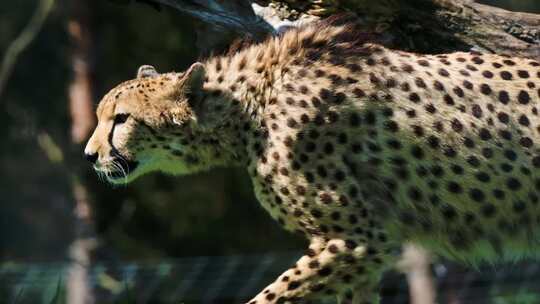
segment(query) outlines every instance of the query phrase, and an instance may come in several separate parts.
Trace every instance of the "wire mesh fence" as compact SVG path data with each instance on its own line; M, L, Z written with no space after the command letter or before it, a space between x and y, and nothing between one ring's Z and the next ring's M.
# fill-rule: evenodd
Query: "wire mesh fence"
M253 255L182 258L150 262L96 262L89 271L89 283L96 303L198 303L202 304L213 303L243 303L275 279L282 272L293 264L302 253L296 252ZM432 268L438 295L438 303L462 303L529 304L540 303L540 264L522 262L507 266L500 267L488 266L475 270L470 270L458 265L446 263L435 263ZM10 263L0 266L0 303L51 303L66 280L70 263ZM407 283L403 274L392 272L385 276L381 290L383 304L409 303Z

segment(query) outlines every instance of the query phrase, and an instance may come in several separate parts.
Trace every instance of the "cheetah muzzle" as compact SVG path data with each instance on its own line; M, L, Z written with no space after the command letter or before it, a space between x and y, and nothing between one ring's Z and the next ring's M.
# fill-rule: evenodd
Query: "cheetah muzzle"
M396 262L396 254L405 242L418 243L438 254L472 264L538 257L540 252L540 62L533 60L476 53L423 55L391 50L370 42L351 25L339 25L330 20L294 29L260 44L247 47L232 55L211 57L203 63L195 63L186 72L158 74L151 66L141 66L136 79L120 84L103 98L97 109L98 124L85 150L88 160L113 183L127 183L148 172L159 171L177 175L197 172L220 166L240 166L246 168L252 180L257 198L270 215L286 229L304 235L310 242L309 248L296 264L251 300L250 304L300 302L336 295L342 303L377 303L377 286L381 274Z
M113 171L110 172L109 177L112 179L116 180L124 178L135 172L139 164L139 162L130 160L117 153L113 153L113 161L118 164L117 169Z

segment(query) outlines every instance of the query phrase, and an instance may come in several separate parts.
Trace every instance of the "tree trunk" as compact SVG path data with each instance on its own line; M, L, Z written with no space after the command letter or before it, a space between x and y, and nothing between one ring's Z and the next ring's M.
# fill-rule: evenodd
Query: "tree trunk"
M90 10L86 1L82 0L77 0L70 3L70 18L67 25L67 30L72 42L72 53L71 57L73 78L69 86L69 105L71 116L71 139L77 150L82 154L81 144L88 138L96 123L94 114L92 92L91 38L88 14ZM93 223L92 211L89 194L83 178L83 167L79 157L69 163L73 170L72 183L72 189L75 202L73 213L75 225L75 238L70 247L69 254L71 261L66 284L67 302L74 304L90 304L95 302L89 281L89 271L91 263L91 254L96 245L96 238Z
M385 45L394 48L424 53L438 53L462 50L473 50L533 58L540 58L540 14L517 13L477 3L472 0L382 0L378 1L362 0L350 0L346 1L328 0L309 1L287 0L280 1L268 0L259 0L252 3L245 1L195 0L190 1L174 0L145 0L140 2L144 2L159 6L167 6L204 23L208 24L210 28L220 28L221 32L231 33L230 37L249 37L254 40L260 40L268 35L279 31L280 27L290 25L298 21L318 19L332 14L347 12L356 14L358 22L366 31L380 33ZM215 30L210 30L204 40L222 40L221 35L217 35ZM207 48L211 45L206 43L203 47Z

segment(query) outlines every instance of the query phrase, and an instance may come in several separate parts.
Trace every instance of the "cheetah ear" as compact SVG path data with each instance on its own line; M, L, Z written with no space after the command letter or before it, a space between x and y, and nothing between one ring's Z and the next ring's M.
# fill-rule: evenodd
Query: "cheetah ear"
M155 68L153 66L149 65L143 65L139 67L137 73L137 79L150 77L155 77L159 75Z
M179 102L176 107L172 108L171 113L173 117L173 122L176 124L180 124L186 121L186 113L191 113L188 118L196 120L199 124L201 121L199 115L203 107L203 87L206 76L206 70L203 64L199 62L195 62L184 74L180 75L173 86L169 96L173 100Z
M180 88L182 92L189 96L193 96L200 95L201 91L202 91L205 80L206 74L206 70L203 64L199 62L195 62L197 63L192 64L190 68L186 71L180 80Z

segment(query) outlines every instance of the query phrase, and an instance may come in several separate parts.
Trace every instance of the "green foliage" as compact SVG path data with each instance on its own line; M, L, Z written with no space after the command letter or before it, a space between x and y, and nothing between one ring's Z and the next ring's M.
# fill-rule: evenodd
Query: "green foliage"
M14 299L13 303L15 304L19 303L19 299L20 300L22 295L24 291L24 288L21 288L17 293Z
M58 279L57 285L54 296L50 303L48 304L62 304L67 303L66 298L66 292L63 284L61 279Z
M536 304L540 302L540 294L530 292L522 291L517 293L513 293L501 296L501 295L493 297L493 304Z
M124 284L124 288L123 297L121 298L117 301L115 301L115 304L129 304L136 303L135 297L127 281L125 281Z

